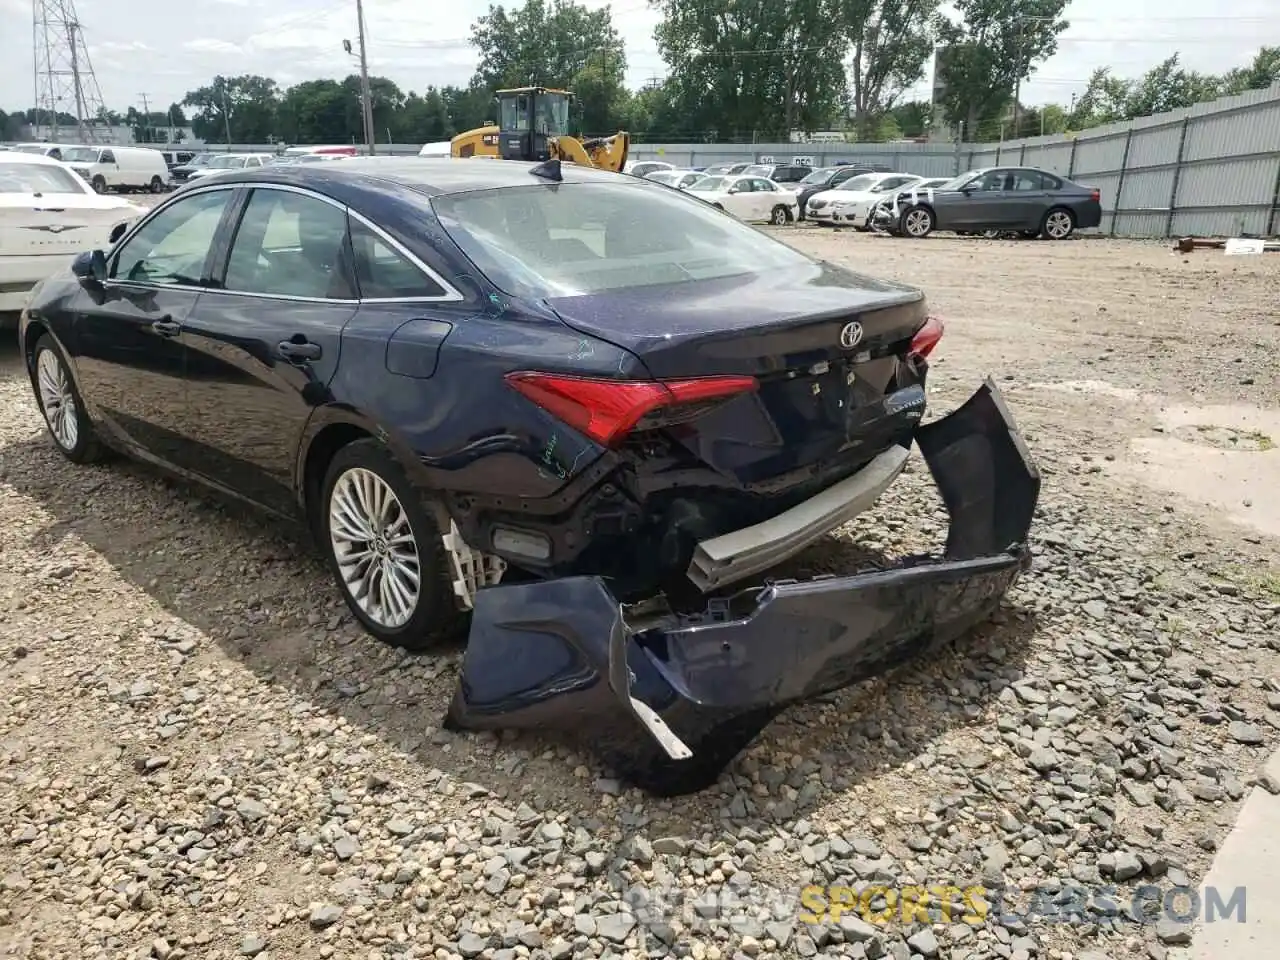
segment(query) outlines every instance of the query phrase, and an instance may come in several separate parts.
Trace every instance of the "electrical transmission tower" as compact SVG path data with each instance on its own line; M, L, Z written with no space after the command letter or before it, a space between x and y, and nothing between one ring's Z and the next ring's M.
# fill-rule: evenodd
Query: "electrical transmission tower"
M36 137L40 138L42 126L47 127L49 140L57 142L64 123L60 123L59 114L75 117L74 136L78 142L88 144L110 139L110 129L103 115L105 106L84 41L82 28L74 8L74 0L33 0L33 34L35 73L36 114L34 124Z

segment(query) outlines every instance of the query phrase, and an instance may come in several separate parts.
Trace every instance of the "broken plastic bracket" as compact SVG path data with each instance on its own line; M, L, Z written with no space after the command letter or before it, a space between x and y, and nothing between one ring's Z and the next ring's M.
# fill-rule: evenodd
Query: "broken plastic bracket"
M506 562L499 557L473 549L464 540L455 522L451 520L449 532L441 537L450 562L452 587L465 610L473 610L475 594L481 588L499 583L506 569Z

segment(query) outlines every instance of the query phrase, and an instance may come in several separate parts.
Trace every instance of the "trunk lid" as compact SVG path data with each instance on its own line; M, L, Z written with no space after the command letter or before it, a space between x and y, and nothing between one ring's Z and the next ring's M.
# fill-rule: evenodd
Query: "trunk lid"
M116 224L136 218L138 211L129 204L112 197L90 195L26 194L0 193L0 256L28 256L73 255L81 251L107 247L111 230Z
M894 443L908 442L924 410L923 369L905 362L912 338L926 321L926 302L920 290L866 277L826 263L798 271L612 291L607 294L553 299L548 302L571 328L633 352L656 379L749 375L759 379L759 391L736 398L669 432L669 436L713 468L745 484L805 479L867 461Z

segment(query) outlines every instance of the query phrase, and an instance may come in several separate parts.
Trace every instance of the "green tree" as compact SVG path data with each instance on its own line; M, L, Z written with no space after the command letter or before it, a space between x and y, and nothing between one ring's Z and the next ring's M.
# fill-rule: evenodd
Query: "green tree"
M890 114L901 131L902 136L908 138L917 138L927 134L933 114L933 105L928 101L907 101L891 108Z
M848 67L851 106L855 128L860 139L895 139L882 137L883 132L903 133L895 117L886 126L887 116L904 93L923 77L926 63L932 54L938 26L938 0L849 0L843 7L852 48L852 58Z
M1181 67L1178 54L1175 53L1148 71L1130 90L1126 105L1126 115L1130 118L1150 115L1188 107L1196 103L1214 99L1221 94L1222 82L1219 77L1189 71Z
M1280 46L1263 46L1259 51L1250 65L1228 71L1222 78L1222 95L1236 94L1253 89L1264 89L1280 81Z
M849 47L842 0L758 0L749 4L733 0L657 0L665 20L654 30L658 48L669 68L668 86L690 135L786 140L793 128L809 131L831 127L841 112L846 75L842 61Z
M619 86L626 69L625 45L613 25L608 7L592 10L571 0L528 0L524 5L509 11L501 5L493 6L472 25L472 42L480 54L474 85L491 90L528 85L566 87L590 64L595 64L604 76L616 79Z
M348 123L350 92L340 83L330 78L304 81L289 88L283 97L277 111L280 137L287 143L349 143L361 133L362 127L358 122L353 129Z
M940 99L949 123L965 122L964 138L971 140L987 138L1013 100L1016 86L1029 78L1037 66L1056 52L1058 36L1070 25L1062 16L1069 0L956 0L955 9L962 19L959 23L949 23L939 32L946 49L937 70L945 88Z
M181 103L196 110L191 122L194 134L203 141L220 143L228 140L227 129L230 129L230 142L249 143L265 143L278 136L276 131L280 92L274 80L256 75L246 75L228 78L218 74L209 85L188 92Z

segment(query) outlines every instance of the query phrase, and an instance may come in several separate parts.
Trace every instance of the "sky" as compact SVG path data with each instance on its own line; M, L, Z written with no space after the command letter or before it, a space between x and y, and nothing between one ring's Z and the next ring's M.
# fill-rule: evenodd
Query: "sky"
M120 111L147 101L162 108L217 75L255 73L275 78L282 86L322 76L341 77L358 69L357 63L342 50L342 40L357 38L355 0L198 0L190 6L170 0L127 0L128 15L122 17L120 0L77 0L75 7L105 105ZM1177 51L1186 67L1216 73L1248 61L1261 44L1280 44L1280 3L1275 0L1230 0L1228 16L1205 15L1215 5L1196 0L1073 0L1066 13L1073 26L1060 37L1059 53L1041 66L1023 91L1024 103L1068 103L1073 93L1081 93L1093 68L1107 64L1119 75L1135 76ZM469 82L477 58L468 41L470 24L488 9L488 0L453 0L447 3L423 3L418 0L364 0L370 73L390 77L406 90ZM34 102L32 0L0 0L0 109L26 108ZM634 88L666 72L651 35L660 17L644 0L583 0L588 7L612 6L614 23L625 39L628 57L628 85ZM929 97L929 77L918 88L919 99Z

